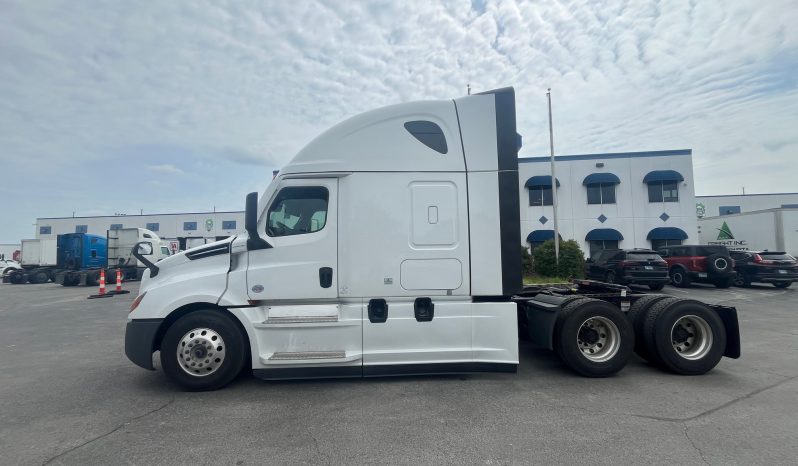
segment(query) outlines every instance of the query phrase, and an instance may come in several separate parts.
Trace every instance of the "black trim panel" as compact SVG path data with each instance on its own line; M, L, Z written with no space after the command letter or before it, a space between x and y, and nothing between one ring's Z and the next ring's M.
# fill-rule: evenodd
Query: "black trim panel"
M225 243L225 244L202 247L190 250L185 254L189 260L193 260L219 255L226 254L230 254L230 247L231 243Z
M311 379L330 378L343 378L362 377L362 365L355 365L353 366L339 366L286 368L280 367L263 369L265 368L254 369L252 374L256 377L265 380Z
M405 364L389 365L363 366L363 377L396 376L425 375L469 373L492 372L513 373L517 372L517 364L503 363L467 362L463 363L441 363L419 364Z
M125 353L129 360L141 367L150 370L154 370L152 359L152 355L155 350L155 338L163 319L139 319L129 321L126 326L125 339Z
M498 173L500 230L501 248L502 278L502 293L507 296L513 295L519 292L523 286L522 266L520 250L521 246L519 188L519 179L517 171L501 171Z

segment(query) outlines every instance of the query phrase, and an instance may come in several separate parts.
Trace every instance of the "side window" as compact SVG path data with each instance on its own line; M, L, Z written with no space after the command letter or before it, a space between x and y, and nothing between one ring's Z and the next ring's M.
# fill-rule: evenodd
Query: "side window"
M553 205L553 197L551 187L539 186L534 187L529 187L529 206L548 206Z
M678 183L674 181L666 181L664 182L659 181L655 182L648 183L648 188L649 202L679 202L678 193Z
M266 233L271 237L289 236L316 232L323 229L326 223L329 193L326 188L314 186L312 187L288 187L281 189L270 206L267 217Z
M170 255L170 251L168 247L162 246L161 249L162 254L166 256L168 256Z

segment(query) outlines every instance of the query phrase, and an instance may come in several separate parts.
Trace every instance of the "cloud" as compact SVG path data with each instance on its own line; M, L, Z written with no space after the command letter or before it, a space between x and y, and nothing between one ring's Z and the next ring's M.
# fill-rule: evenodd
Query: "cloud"
M273 168L279 168L321 131L347 117L380 106L417 99L443 99L464 95L469 82L475 92L508 85L516 86L519 131L524 137L523 156L548 153L545 89L552 86L556 152L560 154L693 147L697 193L723 193L744 183L747 192L793 191L798 165L793 138L798 112L798 13L791 0L625 2L620 0L547 2L461 0L386 2L301 1L292 3L243 1L226 4L202 1L151 2L133 7L118 1L99 5L18 1L6 2L0 22L0 159L6 183L0 192L27 192L19 203L0 203L0 216L11 224L0 232L0 242L30 235L34 217L80 209L97 190L107 193L102 199L110 213L126 208L153 211L217 205L226 209L240 209L240 195L232 186L266 186ZM145 166L169 166L184 173L144 197L136 185ZM31 173L35 173L39 190L31 193ZM762 176L750 177L752 167Z
M182 169L178 168L173 165L169 164L162 164L158 165L150 165L146 167L153 172L165 174L170 175L183 175L186 173Z

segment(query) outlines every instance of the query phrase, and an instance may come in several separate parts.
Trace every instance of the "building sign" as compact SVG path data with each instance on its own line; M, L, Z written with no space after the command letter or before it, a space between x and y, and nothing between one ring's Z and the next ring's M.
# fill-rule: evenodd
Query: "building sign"
M170 241L169 246L172 255L173 255L177 253L179 248L179 241Z
M706 213L706 208L704 204L702 203L697 203L696 206L696 213L698 218L704 217Z
M717 237L717 241L709 241L708 245L717 245L726 246L730 250L738 250L743 251L748 250L747 240L735 238L731 230L725 221L724 221L721 227L717 229L719 232Z
M214 221L211 219L206 219L205 224L206 229L208 232L212 231L214 225Z

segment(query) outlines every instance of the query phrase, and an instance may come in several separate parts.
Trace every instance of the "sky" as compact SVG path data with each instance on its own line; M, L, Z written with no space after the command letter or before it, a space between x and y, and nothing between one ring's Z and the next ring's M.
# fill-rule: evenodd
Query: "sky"
M798 192L798 6L794 0L674 1L647 2L604 0L544 1L315 1L173 0L160 2L102 1L0 1L0 244L33 237L36 217L242 210L246 192L264 190L273 173L321 131L348 117L381 106L422 99L448 99L465 95L467 83L476 92L507 86L516 88L518 132L524 136L520 156L548 155L546 88L552 88L555 153L568 154L692 148L696 194Z

